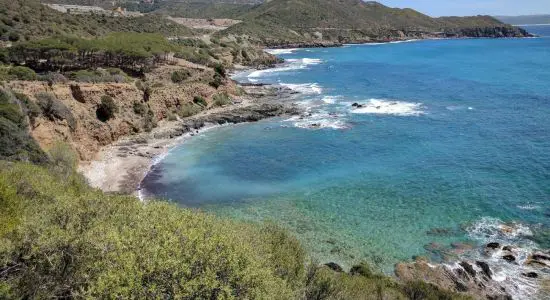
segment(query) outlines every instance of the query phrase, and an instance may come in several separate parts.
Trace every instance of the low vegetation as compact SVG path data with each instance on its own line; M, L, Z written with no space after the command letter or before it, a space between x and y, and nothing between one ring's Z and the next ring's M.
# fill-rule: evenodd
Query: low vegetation
M227 93L220 93L213 96L213 106L223 106L227 105L232 104L232 101L230 97Z
M41 109L44 116L52 121L66 121L70 129L73 130L76 128L76 121L71 111L63 102L59 100L51 93L42 92L35 95L38 105Z
M30 124L27 121L27 117L32 122L42 111L27 98L20 95L16 95L4 88L0 88L0 160L9 160L30 161L36 163L43 163L47 161L47 156L29 134L28 128Z
M101 97L101 102L97 108L96 111L96 115L98 119L104 122L105 122L115 117L115 115L118 111L118 107L113 98L107 95L105 95Z
M139 17L126 18L95 15L75 15L58 12L42 4L37 0L0 0L0 38L15 41L26 41L63 34L70 34L85 38L89 38L101 36L114 32L131 32L156 33L165 36L192 36L193 32L188 28L171 21L161 16L152 14Z
M22 163L0 162L0 220L3 225L0 229L0 298L187 298L210 299L462 299L460 295L444 292L432 285L419 283L401 284L390 278L373 272L364 263L352 273L335 272L327 267L309 263L305 252L296 239L273 224L254 225L232 221L181 208L169 203L153 201L144 203L131 196L106 194L87 186L83 178L74 171L75 157L61 144L50 153L52 163L45 167Z
M189 70L185 70L184 69L180 70L177 70L172 72L171 77L172 82L175 83L180 83L186 80L191 77L191 74Z

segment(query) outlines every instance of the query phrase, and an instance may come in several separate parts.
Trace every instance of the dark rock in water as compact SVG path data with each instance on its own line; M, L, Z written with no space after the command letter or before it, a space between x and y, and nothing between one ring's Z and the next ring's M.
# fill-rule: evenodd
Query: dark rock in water
M512 246L504 246L502 249L505 251L512 251Z
M463 261L458 264L464 268L464 269L470 276L475 277L477 273L474 269L472 265L467 262Z
M489 266L486 262L480 261L476 261L476 265L482 269L482 273L490 279L492 276L492 271L491 271Z
M488 243L486 246L486 248L495 249L496 249L500 248L500 244L496 242L490 242L492 243Z
M537 260L549 260L550 262L550 255L540 252L536 252L531 255L531 257L532 259Z
M445 236L450 234L451 232L451 230L447 228L432 228L426 232L427 235L440 236Z
M459 262L459 266L455 266L446 264L432 264L422 261L417 261L413 263L400 263L395 266L395 275L401 280L407 282L416 281L420 279L431 283L443 289L456 292L464 292L476 299L511 299L505 288L501 283L490 278L491 271L486 263L482 262L463 261ZM484 271L475 273L474 264L480 267Z
M514 256L511 254L505 254L507 255L503 255L502 258L503 259L509 262L515 262L516 260L515 256Z
M339 265L333 262L328 262L330 263L326 263L325 266L326 266L332 270L336 272L344 272L343 268Z
M522 273L523 276L530 278L538 278L538 274L535 272L528 272L526 273Z
M357 103L353 103L352 106L353 107L357 108L361 108L364 106L362 105Z

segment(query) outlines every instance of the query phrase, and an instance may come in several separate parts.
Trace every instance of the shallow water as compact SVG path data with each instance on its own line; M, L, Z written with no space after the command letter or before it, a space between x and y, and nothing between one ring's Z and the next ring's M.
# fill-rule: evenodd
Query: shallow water
M317 259L323 262L334 261L347 266L365 259L389 273L396 262L420 255L434 256L429 244L448 245L459 242L483 243L495 238L494 234L478 234L503 222L519 222L533 231L513 241L532 247L538 231L550 227L550 45L550 38L523 39L435 40L393 44L347 46L342 48L285 50L276 52L288 62L279 68L240 74L235 78L241 81L279 83L302 93L300 104L310 113L304 117L281 118L220 128L197 136L171 151L144 180L143 185L147 192L182 204L238 219L256 221L272 220L294 232ZM550 35L550 27L528 27L533 31ZM362 104L361 108L352 108L354 102Z

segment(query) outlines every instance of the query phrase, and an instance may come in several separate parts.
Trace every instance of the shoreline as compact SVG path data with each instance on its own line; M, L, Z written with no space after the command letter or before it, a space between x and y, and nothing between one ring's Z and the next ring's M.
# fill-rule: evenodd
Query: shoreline
M299 109L291 102L293 93L290 89L269 85L238 85L245 90L245 95L233 104L204 111L194 116L174 121L161 120L158 126L150 132L124 137L109 145L102 147L93 160L81 162L78 167L79 172L83 174L91 186L106 192L125 193L133 195L143 200L140 190L140 184L152 167L158 163L170 150L196 135L208 130L222 126L247 122L253 122L272 117L299 114Z

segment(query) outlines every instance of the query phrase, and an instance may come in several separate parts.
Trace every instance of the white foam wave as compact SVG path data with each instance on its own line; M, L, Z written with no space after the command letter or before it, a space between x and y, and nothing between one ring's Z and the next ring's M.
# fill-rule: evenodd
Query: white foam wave
M460 106L450 105L452 106L447 106L446 109L452 111L463 110L467 109L468 110L474 110L474 108L470 106Z
M301 93L304 94L310 95L315 94L321 94L323 89L322 88L319 84L315 83L294 84L285 83L281 83L280 85Z
M517 208L524 210L534 210L542 208L538 205L527 204L525 205L517 205Z
M322 99L323 102L329 104L333 104L337 102L335 101L342 99L342 97L340 96L324 96Z
M534 250L538 248L537 244L526 238L533 234L529 227L523 224L517 223L505 223L496 218L484 217L467 228L466 229L472 239L480 241L484 243L495 242L499 243L503 246L509 246L511 250L505 250L501 248L491 251L477 251L466 255L466 257L475 260L483 260L489 264L493 273L492 278L497 281L506 288L506 291L512 295L513 299L545 299L538 294L540 287L537 281L543 278L548 278L548 274L543 273L526 263L530 255ZM511 263L504 260L502 256L512 253L515 258L515 262ZM529 278L523 275L521 275L530 272L537 272L539 275L539 279Z
M266 49L265 51L273 55L290 54L299 49L293 48L289 48L291 49Z
M309 58L303 58L299 59L287 59L285 63L278 67L274 68L270 68L261 70L257 70L252 72L246 77L251 78L256 78L268 75L272 73L281 72L288 72L296 70L305 69L311 65L315 65L323 63L323 61L319 59Z
M341 114L331 113L321 110L313 113L309 112L299 116L294 116L290 118L285 120L285 122L292 122L295 127L309 129L320 129L324 128L341 129L345 129L350 127L347 125Z
M415 103L400 101L396 101L376 99L371 99L366 103L361 103L362 107L359 107L352 110L352 113L361 114L382 114L402 116L418 116L424 114L422 110L422 103Z

